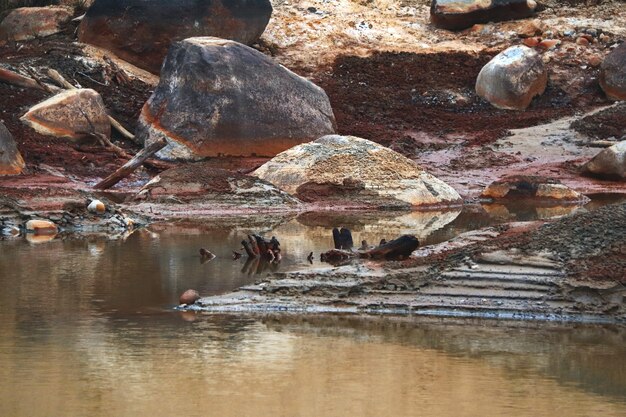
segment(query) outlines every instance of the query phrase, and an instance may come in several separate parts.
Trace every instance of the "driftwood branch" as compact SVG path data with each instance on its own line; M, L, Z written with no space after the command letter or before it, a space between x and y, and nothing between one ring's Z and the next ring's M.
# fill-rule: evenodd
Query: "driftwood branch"
M0 81L8 84L15 85L20 87L37 89L49 92L58 92L63 90L53 85L44 83L40 84L35 79L28 77L22 75L18 73L4 68L0 68ZM42 86L45 85L45 88Z
M129 161L113 173L94 186L94 188L102 190L107 189L113 186L136 170L140 166L149 158L164 147L165 147L167 143L165 139L160 139L150 144L139 152Z

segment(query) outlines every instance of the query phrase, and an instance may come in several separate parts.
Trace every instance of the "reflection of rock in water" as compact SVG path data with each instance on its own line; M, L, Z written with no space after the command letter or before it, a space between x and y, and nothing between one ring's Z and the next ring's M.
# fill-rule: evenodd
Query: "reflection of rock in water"
M572 214L577 211L585 209L575 205L557 206L540 206L529 204L499 204L482 204L482 208L493 218L509 221L528 221L554 219Z
M305 257L312 250L327 250L333 247L332 236L332 227L346 227L352 231L354 242L364 241L377 243L382 239L392 240L403 234L413 234L421 241L425 240L428 236L452 222L460 214L460 210L450 210L452 211L404 212L365 212L337 213L327 212L305 213L293 220L275 229L274 234L280 237L284 247L291 252L294 248Z
M623 368L623 358L626 353L626 332L623 328L614 326L580 325L574 326L555 323L544 323L451 319L421 319L416 323L414 318L379 318L336 316L304 316L281 315L268 317L264 321L270 330L297 334L312 334L325 337L344 337L354 339L378 337L390 344L400 344L441 351L452 356L476 359L507 370L521 370L543 373L563 384L572 383L590 392L622 398L626 397L626 375ZM513 374L513 378L524 376Z

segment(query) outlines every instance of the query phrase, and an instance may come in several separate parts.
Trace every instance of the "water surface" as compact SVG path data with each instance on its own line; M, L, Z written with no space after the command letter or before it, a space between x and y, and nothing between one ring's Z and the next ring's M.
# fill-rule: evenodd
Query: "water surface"
M330 230L334 225L351 227L356 239L370 242L415 232L423 243L437 243L464 231L499 222L496 217L468 213L394 214L378 215L308 214L279 222L233 225L205 222L155 225L118 240L104 236L60 237L39 245L20 238L0 242L0 416L9 416L267 416L498 416L626 416L626 331L622 327L402 318L197 315L172 311L180 292L194 287L204 294L219 294L258 280L273 269L286 270L307 267L306 255L330 248ZM280 238L286 255L280 265L246 265L245 259L233 260L230 256L244 235L254 230ZM219 257L203 264L197 254L199 246L209 248Z

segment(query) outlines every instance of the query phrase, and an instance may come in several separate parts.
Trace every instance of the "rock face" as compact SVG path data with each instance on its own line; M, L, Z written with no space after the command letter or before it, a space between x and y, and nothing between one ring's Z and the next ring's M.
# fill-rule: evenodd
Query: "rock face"
M615 100L626 100L626 42L625 42L608 54L602 63L601 68L599 81L602 88L608 97Z
M192 214L200 214L204 211L224 211L233 212L267 210L283 210L296 207L301 204L297 199L267 182L251 176L210 167L207 162L200 162L183 165L164 171L147 183L137 195L135 200L144 202L132 207L136 210L146 210L172 217L188 216Z
M72 8L56 6L50 6L48 7L25 7L15 9L8 14L0 24L0 44L10 41L23 41L52 35L61 31L63 25L71 20L72 14Z
M588 201L587 197L552 179L538 176L522 176L518 175L503 178L490 184L481 194L481 198L493 201L522 200L541 202L570 203L578 203Z
M67 138L77 140L85 137L87 133L93 130L87 118L92 122L95 133L105 134L109 138L111 131L111 127L103 100L97 92L91 89L77 89L62 92L32 107L21 119L25 123L41 134Z
M1 121L0 124L0 175L17 175L21 173L25 165L25 163L17 147L13 137Z
M139 67L157 74L170 46L177 41L196 36L211 36L233 40L246 44L251 44L257 41L267 26L272 12L270 0L95 0L83 19L79 28L79 40L112 51L121 58Z
M461 197L453 188L424 171L412 161L396 152L367 140L350 136L328 135L312 142L297 146L278 155L255 171L253 174L306 201L340 201L344 205L363 205L379 207L400 208L455 205L461 203Z
M476 82L476 91L479 96L488 101L494 106L501 109L520 110L526 109L534 97L543 93L547 85L548 75L541 58L535 51L525 46L513 46L500 53L482 68Z
M160 83L142 110L137 136L147 144L164 136L169 144L156 155L165 159L197 160L204 157L220 155L273 156L285 149L335 131L335 120L328 98L322 89L274 62L256 50L235 42L214 38L190 38L176 44L170 49L162 70Z
M584 166L584 170L589 173L599 176L626 179L626 141L622 141L608 148L603 150L598 154Z
M478 23L482 23L525 18L531 16L537 7L537 3L533 0L432 0L430 13L432 22L438 27L450 30L458 30L468 28Z

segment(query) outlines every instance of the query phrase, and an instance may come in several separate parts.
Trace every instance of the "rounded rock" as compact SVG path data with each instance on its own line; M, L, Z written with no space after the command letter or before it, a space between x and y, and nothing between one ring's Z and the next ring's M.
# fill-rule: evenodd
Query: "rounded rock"
M610 53L606 56L600 67L600 77L599 79L600 85L609 98L615 100L626 100L626 42L624 42Z
M511 47L502 52L495 57L481 69L476 82L476 93L495 107L502 109L515 110L523 110L527 108L534 97L543 93L547 85L548 75L540 55L532 49L521 45Z
M14 139L11 134L0 120L0 176L5 175L16 175L20 174L25 166L25 162L18 149Z
M102 214L106 211L106 207L104 203L101 201L96 199L91 201L87 208L89 212L100 214Z
M198 300L201 298L198 292L197 291L192 289L188 289L180 296L179 301L180 304L193 304Z

